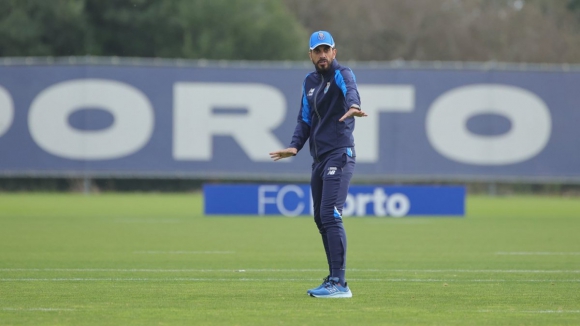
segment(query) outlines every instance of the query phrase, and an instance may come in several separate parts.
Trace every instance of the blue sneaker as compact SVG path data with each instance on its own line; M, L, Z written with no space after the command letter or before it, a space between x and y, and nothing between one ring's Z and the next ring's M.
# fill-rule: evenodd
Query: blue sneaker
M348 287L346 281L343 287L338 282L338 278L334 278L329 278L329 282L325 283L323 288L316 290L310 291L309 295L313 297L322 298L348 298L352 297L352 293Z
M311 295L310 294L312 291L316 291L321 289L324 288L325 284L328 282L329 282L330 275L328 275L328 276L324 278L322 284L315 288L314 288L307 290L307 295Z

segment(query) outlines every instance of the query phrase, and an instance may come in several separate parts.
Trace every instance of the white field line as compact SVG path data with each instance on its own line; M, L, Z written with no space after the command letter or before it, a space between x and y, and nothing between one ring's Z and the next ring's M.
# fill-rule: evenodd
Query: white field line
M580 313L580 310L539 310L535 311L531 310L525 311L501 311L505 313L521 313L544 314L575 314ZM33 311L48 312L71 311L75 311L75 309L65 308L14 308L4 307L0 309L0 310L5 311ZM496 313L500 312L500 311L488 310L480 310L476 312L487 313Z
M311 281L319 281L319 278L0 278L0 282L237 282L241 281L252 282L288 282ZM438 282L461 283L496 283L503 282L526 283L580 283L580 279L539 280L515 280L493 279L418 279L396 278L376 278L370 279L352 278L348 278L348 281L359 282L412 282L427 283Z
M515 311L511 311L513 310L508 311L488 310L480 310L476 312L487 313L495 313L493 314L500 313L523 313L544 314L557 314L576 313L580 313L580 310L537 310Z
M580 256L580 252L496 252L496 255L544 255L548 256L552 255L555 256Z
M393 272L401 272L408 273L406 272L427 273L530 273L534 274L535 273L539 274L546 273L580 273L580 270L516 270L512 269L504 270L486 270L476 269L472 270L468 269L347 269L347 271L354 272L386 272L384 273Z
M6 307L1 309L1 310L6 311L42 311L46 312L57 311L74 311L74 309L62 308L11 308Z
M216 254L235 254L235 252L233 251L135 251L134 254L190 254L194 255L199 254L209 254L207 255Z
M523 311L521 312L528 313L537 313L541 314L548 313L580 313L580 310L539 310L537 311Z
M104 272L127 273L137 272L140 273L193 273L197 272L204 273L231 272L284 273L299 273L322 272L328 272L328 269L124 269L90 268L0 268L0 272ZM399 272L404 273L492 273L499 274L503 273L510 274L515 273L544 274L563 274L570 273L579 274L580 270L520 270L510 269L506 270L456 269L358 269L348 269L347 272L391 273L395 273Z

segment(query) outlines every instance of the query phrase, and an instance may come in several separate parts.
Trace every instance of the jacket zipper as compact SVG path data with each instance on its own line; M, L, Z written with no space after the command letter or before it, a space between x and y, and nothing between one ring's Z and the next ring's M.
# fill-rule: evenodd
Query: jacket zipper
M317 96L319 91L324 84L324 76L321 74L320 73L321 79L321 83L319 87L316 91L314 97L314 110L319 120L318 124L318 128L320 126L321 122L321 117L317 109ZM315 135L316 129L312 135L315 151L316 160L319 161L317 147L315 139Z

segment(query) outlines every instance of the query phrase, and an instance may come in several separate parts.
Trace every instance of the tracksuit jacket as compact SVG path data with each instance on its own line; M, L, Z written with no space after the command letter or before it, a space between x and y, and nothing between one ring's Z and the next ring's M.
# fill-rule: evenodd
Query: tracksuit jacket
M315 161L320 161L324 154L339 148L345 148L349 156L355 157L353 132L355 124L355 118L348 118L342 122L337 121L352 107L360 108L360 97L357 89L355 77L351 69L340 65L335 58L328 70L323 73L314 71L308 74L304 80L301 107L298 117L298 122L290 146L300 151L304 145L307 139L309 139L310 152Z

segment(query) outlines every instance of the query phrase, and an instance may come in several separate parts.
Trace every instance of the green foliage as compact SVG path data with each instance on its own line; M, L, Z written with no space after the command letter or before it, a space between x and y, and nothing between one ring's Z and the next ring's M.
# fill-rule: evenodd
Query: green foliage
M307 39L307 34L280 1L262 0L121 0L113 1L91 0L0 0L0 56L45 56L90 55L183 58L267 60L287 60L304 59Z
M84 0L78 0L29 0L25 1L17 0L0 0L0 56L36 56L59 55L71 55L82 54L85 47L85 37L86 25L83 18Z

